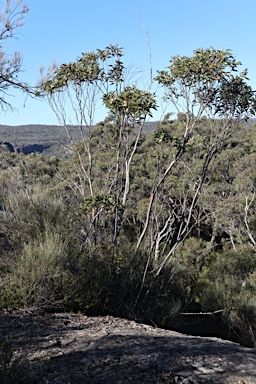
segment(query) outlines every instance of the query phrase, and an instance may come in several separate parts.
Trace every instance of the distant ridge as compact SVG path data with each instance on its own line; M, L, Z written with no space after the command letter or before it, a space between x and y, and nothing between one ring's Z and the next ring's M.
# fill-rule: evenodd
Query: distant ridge
M66 146L70 144L70 140L66 131L62 126L56 125L51 125L33 124L13 126L0 124L0 142L7 142L11 144L16 152L21 152L27 154L34 152L41 153L52 156L55 155L61 158L66 158L70 156L65 149ZM69 129L72 135L74 141L78 141L82 139L80 127L74 126L69 126ZM145 125L145 133L153 132L156 128L159 122L147 122ZM86 136L86 126L83 129L83 137Z
M34 152L52 156L54 155L61 158L66 158L70 156L70 151L68 151L66 147L70 144L70 140L64 127L57 125L53 125L33 124L13 126L0 124L0 142L7 142L11 144L16 152L21 152L27 154ZM69 129L72 135L74 141L78 141L82 139L80 127L70 125ZM151 133L157 128L159 121L145 123L144 133L147 134ZM249 125L255 124L256 118L252 118L246 123ZM83 135L86 136L86 126L83 129Z

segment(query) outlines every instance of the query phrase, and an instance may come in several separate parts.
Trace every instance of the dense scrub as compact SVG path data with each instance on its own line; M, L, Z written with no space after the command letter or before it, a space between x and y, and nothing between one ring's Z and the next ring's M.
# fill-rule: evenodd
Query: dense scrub
M148 229L140 245L136 250L138 239L145 224L150 195L158 174L163 171L173 155L168 136L179 137L183 115L172 121L168 115L153 134L141 136L134 159L130 179L130 191L121 217L117 197L123 186L126 171L120 167L117 178L116 169L115 134L116 124L109 118L96 126L91 135L92 181L94 196L90 195L89 185L82 180L81 165L88 166L88 158L81 142L76 145L80 153L65 161L33 154L27 156L17 153L11 153L3 144L1 148L0 193L0 236L1 248L0 271L0 304L2 308L27 307L41 308L48 310L80 311L85 314L98 315L108 314L133 318L166 327L177 325L184 313L214 313L238 340L247 345L254 346L256 334L256 311L255 194L255 165L256 159L255 126L245 125L239 126L221 149L215 153L206 175L207 181L201 190L193 210L186 235L178 242L182 220L186 221L194 191L204 162L204 152L212 122L205 118L198 120L193 137L186 147L183 157L176 164L171 174L161 185L154 200ZM178 244L160 271L159 266L174 245ZM168 221L170 230L164 233L163 229ZM108 193L109 187L114 182L113 193Z

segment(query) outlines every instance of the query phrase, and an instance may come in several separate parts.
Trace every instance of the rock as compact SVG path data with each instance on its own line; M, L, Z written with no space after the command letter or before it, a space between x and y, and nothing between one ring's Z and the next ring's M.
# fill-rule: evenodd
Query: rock
M12 335L12 347L17 355L21 356L27 367L27 383L31 382L40 384L49 383L69 384L90 383L134 383L142 383L217 384L251 384L256 383L256 353L254 349L249 349L228 341L215 338L191 336L168 330L156 328L124 319L116 318L110 316L100 317L90 317L72 314L35 315L31 313L5 313L1 311L0 316L0 341L3 345L7 335Z
M52 145L49 144L30 144L26 145L22 145L21 147L19 147L16 149L18 153L22 153L28 155L26 154L35 153L41 153L47 149Z

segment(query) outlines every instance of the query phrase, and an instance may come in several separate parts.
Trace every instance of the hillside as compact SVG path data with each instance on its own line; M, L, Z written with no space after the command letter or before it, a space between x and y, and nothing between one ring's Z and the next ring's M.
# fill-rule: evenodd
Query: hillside
M68 147L70 143L70 138L66 130L62 126L52 125L45 125L34 124L30 125L22 125L16 126L0 125L0 142L7 142L12 145L15 151L24 153L25 155L33 152L42 153L49 156L56 156L60 158L65 158L69 157ZM68 128L74 142L81 140L85 136L87 135L87 131L86 127L83 127L82 132L80 127L74 126L69 126ZM144 132L149 133L155 130L159 122L147 122L145 125Z

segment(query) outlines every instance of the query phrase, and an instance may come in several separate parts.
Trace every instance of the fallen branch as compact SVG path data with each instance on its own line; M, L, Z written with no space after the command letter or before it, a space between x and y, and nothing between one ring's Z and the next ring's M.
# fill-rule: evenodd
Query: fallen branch
M209 312L205 312L189 313L181 313L181 315L211 315L223 312L230 311L235 311L238 309L236 308L226 308L228 309L215 310L217 311Z

